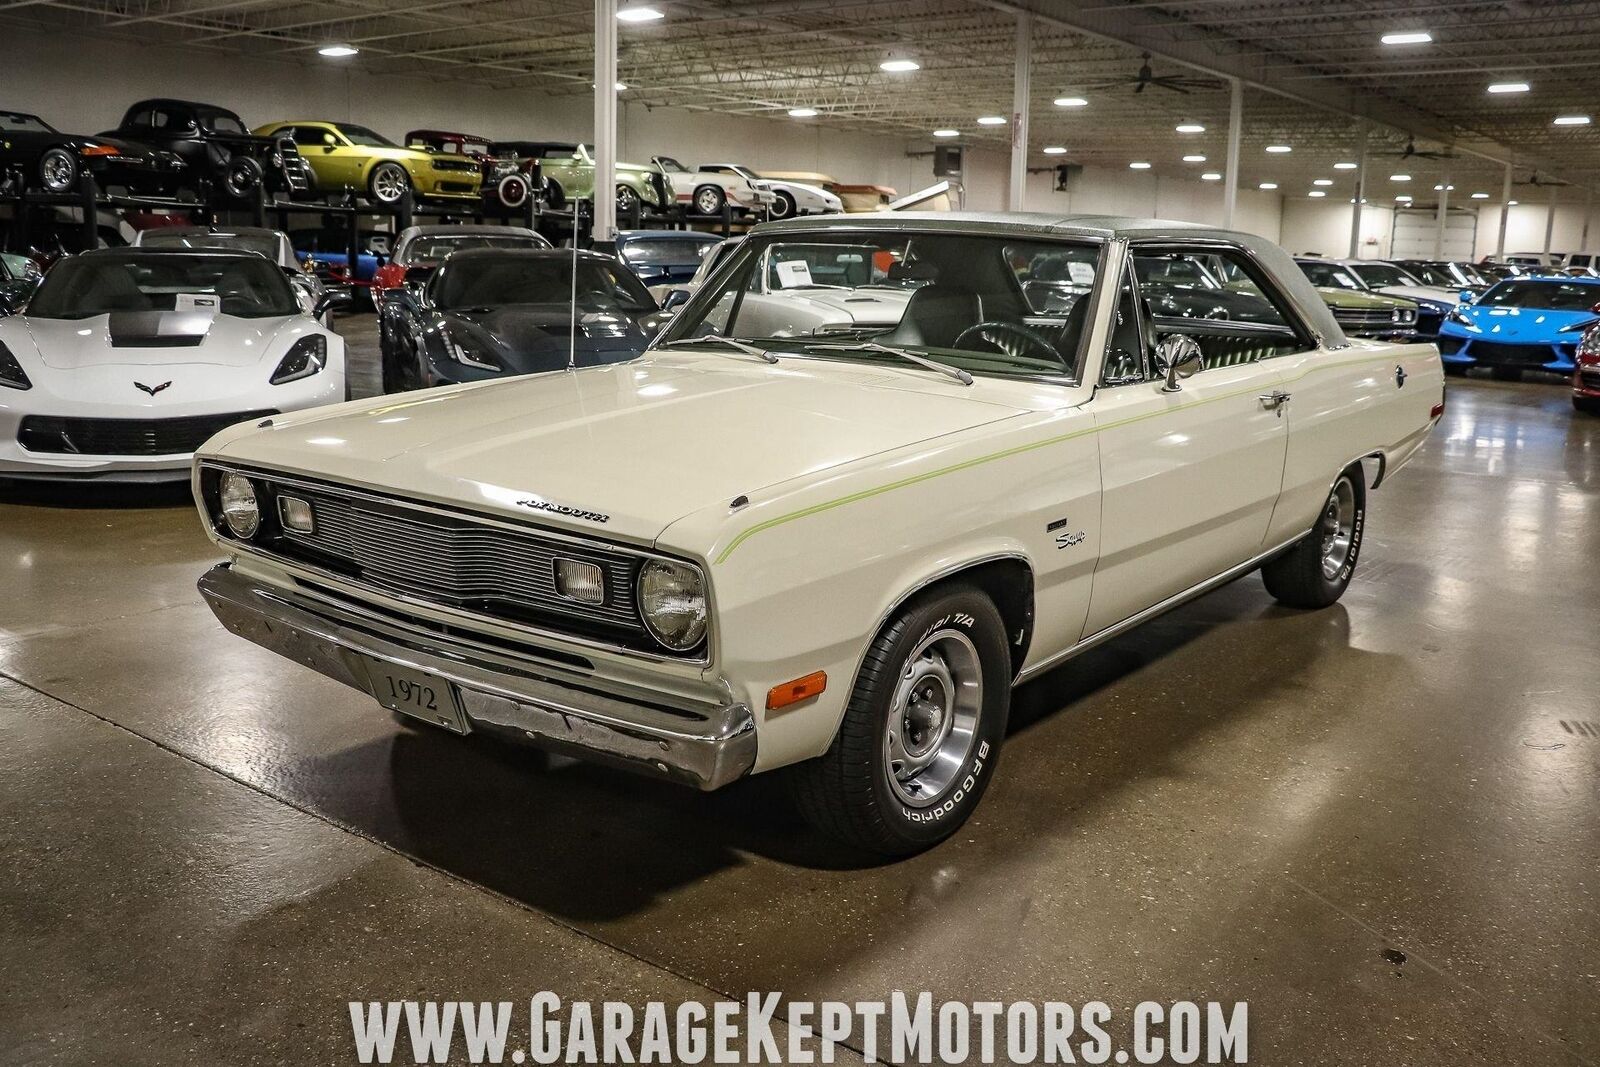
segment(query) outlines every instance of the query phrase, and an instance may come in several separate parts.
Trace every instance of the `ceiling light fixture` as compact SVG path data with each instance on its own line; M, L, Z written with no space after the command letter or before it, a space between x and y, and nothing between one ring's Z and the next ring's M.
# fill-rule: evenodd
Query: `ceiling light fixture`
M1183 155L1182 160L1187 163L1202 163L1207 161L1207 156L1200 154Z
M921 69L920 64L913 60L906 58L892 58L880 63L880 70L892 73L902 73L911 72Z
M1321 190L1311 190L1307 195L1312 198L1324 198L1327 194Z
M664 14L659 10L650 6L630 4L619 9L616 16L619 21L635 23L640 23L654 21L664 18Z
M1065 154L1068 150L1063 146L1045 146L1042 150L1045 155L1058 155Z
M978 124L986 126L996 126L1005 124L1008 120L1001 116L987 115L989 116L982 116L977 119Z
M1201 175L1201 179L1205 181L1220 181L1224 175L1218 172L1206 172Z
M1589 125L1591 121L1590 115L1567 115L1557 117L1553 120L1553 124L1559 126L1578 126Z
M1080 97L1059 97L1053 101L1055 106L1066 108L1074 108L1087 106L1088 101Z
M1407 182L1411 180L1411 175L1402 173L1391 174L1390 179L1393 182Z
M1471 194L1471 199L1489 199L1489 193L1485 192L1475 192Z
M342 58L358 54L359 49L351 45L345 44L329 44L318 49L318 54L329 58Z
M1516 206L1520 203L1515 199L1507 201L1507 206Z
M1332 179L1320 178L1313 180L1313 186L1325 187L1333 185Z
M1451 185L1437 184L1433 187L1435 191L1454 191L1455 186Z
M1409 195L1400 195L1395 197L1396 202L1401 203L1409 203L1413 201L1413 197Z
M1267 145L1265 151L1272 154L1286 154L1292 152L1292 147L1288 145L1279 144Z
M1137 170L1147 170L1151 168L1151 163L1144 161L1135 161L1129 163L1129 168Z
M940 129L932 131L932 136L939 138L952 138L958 136L960 131L946 128L948 129Z
M1261 190L1275 190L1278 188L1278 184L1274 182L1263 182L1258 185Z
M818 113L816 109L807 107L796 107L788 110L788 116L795 118L804 118L815 117Z
M1347 161L1341 161L1333 164L1333 169L1340 170L1351 170L1358 169L1358 163Z
M1509 94L1524 93L1530 91L1530 85L1525 82L1507 82L1490 84L1486 91L1491 94Z
M1183 123L1175 126L1175 131L1181 134L1200 134L1206 132L1206 127L1197 123Z
M1385 45L1399 45L1431 43L1433 39L1430 32L1426 31L1402 31L1383 34L1380 41Z
M628 87L625 83L619 81L614 84L615 91L619 92L626 91Z

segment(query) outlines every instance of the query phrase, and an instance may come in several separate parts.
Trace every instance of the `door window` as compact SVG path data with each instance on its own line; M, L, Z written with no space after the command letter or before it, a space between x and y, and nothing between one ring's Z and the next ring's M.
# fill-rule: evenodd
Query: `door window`
M1170 333L1190 336L1199 344L1206 368L1241 365L1314 348L1312 338L1300 327L1287 299L1243 253L1232 249L1175 248L1169 247L1132 249L1137 286L1148 318L1153 342Z

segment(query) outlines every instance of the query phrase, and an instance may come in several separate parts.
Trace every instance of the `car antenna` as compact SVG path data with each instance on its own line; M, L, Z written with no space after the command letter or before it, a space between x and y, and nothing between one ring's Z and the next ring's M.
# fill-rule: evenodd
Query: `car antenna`
M569 353L568 370L575 370L575 352L577 313L576 296L578 265L578 245L580 225L583 213L583 199L575 199L572 236L571 286L569 328Z

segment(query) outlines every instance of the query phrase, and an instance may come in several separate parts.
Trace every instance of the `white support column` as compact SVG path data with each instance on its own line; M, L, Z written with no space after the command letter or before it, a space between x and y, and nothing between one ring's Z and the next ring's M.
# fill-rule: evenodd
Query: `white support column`
M1446 230L1450 180L1446 174L1441 180L1436 213L1436 228L1433 252L1433 259L1438 260L1444 259L1444 245Z
M1024 12L1017 13L1015 59L1010 181L1008 193L1008 210L1021 212L1025 210L1029 137L1031 86L1032 15Z
M1580 249L1585 250L1589 249L1589 240L1591 217L1593 205L1593 189L1585 189L1585 202L1583 223L1580 241Z
M1224 203L1222 224L1224 228L1232 228L1234 224L1239 176L1238 174L1240 143L1242 128L1242 82L1236 78L1230 78L1230 109L1224 177Z
M1557 189L1551 185L1548 197L1547 212L1547 221L1543 248L1543 252L1548 254L1552 249L1553 231L1556 211L1557 197Z
M1348 258L1354 259L1359 257L1361 229L1364 208L1367 159L1368 123L1363 119L1359 128L1356 184L1353 201L1348 254Z
M1498 259L1505 255L1505 245L1510 208L1511 195L1513 184L1513 164L1508 161L1505 166L1502 190L1501 213L1498 229L1496 248L1495 254Z
M595 0L594 123L594 147L595 165L593 219L593 239L598 242L614 242L617 228L615 192L617 121L617 0Z

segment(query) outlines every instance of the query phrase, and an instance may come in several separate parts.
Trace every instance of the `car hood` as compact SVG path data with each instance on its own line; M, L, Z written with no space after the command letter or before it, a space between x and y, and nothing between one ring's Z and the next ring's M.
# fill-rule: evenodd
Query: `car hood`
M651 339L637 323L636 317L613 311L580 310L575 325L567 304L503 306L484 311L441 313L438 321L448 332L468 331L492 347L514 373L531 373L563 369L567 366L569 344L575 349L578 365L589 365L640 352Z
M1463 328L1457 323L1449 323L1459 332L1474 339L1512 343L1576 343L1581 339L1582 331L1561 332L1563 327L1592 322L1597 318L1591 310L1562 311L1546 309L1470 305L1461 309L1472 323L1472 328Z
M1380 288L1377 292L1387 295L1418 301L1437 303L1443 303L1453 306L1459 301L1459 291L1437 287L1415 286L1391 286Z
M147 366L203 364L238 367L254 366L273 353L281 354L280 335L295 329L295 322L311 327L310 320L298 316L247 319L199 311L141 311L119 312L82 319L54 319L23 316L23 323L42 364L56 369L73 370L98 366Z
M207 445L206 454L575 530L648 544L679 517L794 479L817 476L833 467L1020 414L1011 390L964 386L921 370L795 358L772 366L743 354L713 351L652 352L633 361L492 383L415 392L275 419L273 428L228 430ZM605 520L576 517L572 512L594 513Z
M1316 287L1317 293L1330 308L1341 309L1352 309L1391 308L1399 306L1410 306L1410 302L1403 298L1368 292L1362 292L1334 287Z
M879 289L875 290L858 288L853 290L837 289L796 289L775 291L769 296L833 312L840 323L852 322L858 324L899 323L914 290Z

